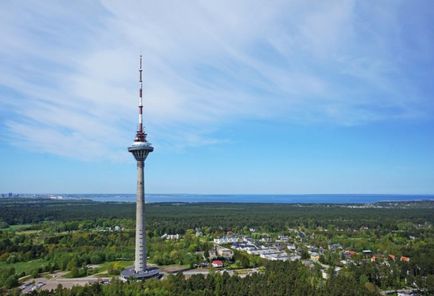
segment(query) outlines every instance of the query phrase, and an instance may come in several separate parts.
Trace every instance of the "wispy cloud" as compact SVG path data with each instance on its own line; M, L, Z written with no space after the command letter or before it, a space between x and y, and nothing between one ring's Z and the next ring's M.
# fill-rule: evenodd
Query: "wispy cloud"
M268 1L205 1L181 2L113 1L89 2L24 1L2 3L0 11L0 30L2 37L0 65L0 107L9 109L1 123L7 130L9 140L41 151L75 157L120 159L134 131L138 53L144 54L144 73L145 119L155 144L177 147L218 143L221 139L212 136L221 124L247 118L260 118L266 120L286 120L297 123L367 124L381 120L423 117L429 115L431 96L421 91L427 82L415 81L407 64L418 53L418 63L426 62L428 52L414 51L402 37L407 34L404 20L400 16L406 8L400 2L390 3L386 11L376 4L369 7L354 1ZM423 30L421 39L431 32ZM433 47L429 42L418 46Z

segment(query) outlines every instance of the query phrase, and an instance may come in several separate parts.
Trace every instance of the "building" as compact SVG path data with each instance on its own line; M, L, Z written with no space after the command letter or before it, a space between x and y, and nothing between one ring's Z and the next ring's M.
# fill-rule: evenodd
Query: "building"
M155 277L160 277L160 273L157 267L148 267L146 262L147 258L146 245L146 236L144 216L144 211L145 203L144 198L145 194L144 187L144 163L149 153L151 153L154 149L150 143L146 140L146 134L143 129L142 114L143 105L142 92L142 56L140 56L139 81L140 86L139 93L139 102L138 109L139 113L138 122L138 127L134 141L132 145L127 150L132 153L137 162L137 182L136 205L136 224L135 247L135 258L134 267L122 271L120 278L125 281L128 279L135 279L140 280Z
M261 254L260 257L267 260L276 261L288 261L289 259L288 255L284 252L278 252L274 253L269 253Z
M166 233L161 236L162 239L171 240L176 240L180 239L180 235L178 234L168 234Z
M314 261L319 261L320 256L319 253L315 252L310 252L309 255L310 253L310 258Z
M288 250L291 251L295 251L296 250L296 246L293 244L288 244L287 247Z
M227 259L232 259L234 255L233 251L227 248L221 247L222 246L217 246L216 248L217 254L219 257L223 257Z
M344 251L344 254L345 258L349 259L357 255L357 252L351 250L348 250Z
M246 252L257 250L258 248L254 245L250 243L244 242L240 242L242 243L233 243L231 247L236 250L243 251L248 251Z
M278 242L282 242L287 243L289 241L289 237L285 235L279 235L277 240L275 241Z
M239 239L238 237L230 236L224 236L224 237L213 239L214 243L219 244L229 244L234 243L239 241Z
M333 244L331 244L328 246L329 250L333 251L342 250L343 248L341 244L337 243Z
M291 255L289 258L290 262L291 261L301 260L301 256L299 255Z
M218 268L223 267L224 263L223 265L223 261L219 260L213 260L211 264L213 266L211 267Z

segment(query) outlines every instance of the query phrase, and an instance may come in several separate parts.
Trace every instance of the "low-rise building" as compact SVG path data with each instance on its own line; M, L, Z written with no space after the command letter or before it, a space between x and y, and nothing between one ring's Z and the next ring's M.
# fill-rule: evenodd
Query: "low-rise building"
M171 240L176 240L180 239L180 235L178 234L168 234L166 233L161 236L162 239Z
M279 235L277 240L275 241L278 242L287 242L289 241L289 237L284 235Z
M285 261L289 260L288 255L284 252L277 252L273 253L264 253L260 254L260 257L267 260L276 261Z
M240 243L233 243L232 246L233 249L241 251L246 251L248 252L251 251L259 249L254 245L250 243L246 242L242 242Z
M234 236L224 236L224 237L213 239L214 243L219 244L227 244L234 243L239 241L239 238Z
M334 251L341 250L343 249L341 244L337 243L335 244L331 244L328 246L329 250Z
M296 250L296 246L293 244L288 244L287 247L288 250L291 251L295 251Z
M227 259L232 259L234 255L233 251L227 248L221 247L222 246L217 246L216 249L217 255L221 257L223 257Z
M310 258L314 261L319 261L320 256L319 253L315 252L309 252L310 256Z
M343 253L345 257L345 258L349 259L357 255L357 252L351 250L347 250Z
M224 264L223 261L219 260L213 260L211 264L212 266L213 267L218 268L223 267Z
M362 251L363 255L369 256L372 255L373 252L370 250L368 249L366 249Z

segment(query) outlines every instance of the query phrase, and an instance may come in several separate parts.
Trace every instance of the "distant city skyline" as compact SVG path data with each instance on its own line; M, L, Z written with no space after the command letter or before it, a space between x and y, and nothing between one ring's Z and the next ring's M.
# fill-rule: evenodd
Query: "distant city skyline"
M2 38L0 49L0 193L134 193L136 169L127 149L135 132L137 92L137 58L142 53L144 60L144 121L149 140L157 150L146 163L146 189L150 193L255 194L331 194L335 193L382 194L434 194L434 29L434 6L431 1L378 1L374 2L346 1L229 1L184 3L129 1L73 1L8 1L0 3L0 31Z

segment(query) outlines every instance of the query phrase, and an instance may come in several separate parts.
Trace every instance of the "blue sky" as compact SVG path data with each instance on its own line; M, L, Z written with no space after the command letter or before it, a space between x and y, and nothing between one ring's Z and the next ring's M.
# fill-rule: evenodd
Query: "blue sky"
M430 1L331 1L191 1L187 2L152 1L1 1L0 9L0 192L131 193L135 191L135 167L133 158L126 149L133 139L136 127L137 78L138 54L144 55L144 119L148 138L156 148L147 161L146 179L148 193L262 193L285 194L312 193L434 193L434 4Z

